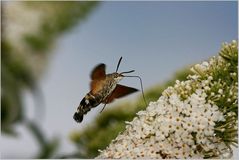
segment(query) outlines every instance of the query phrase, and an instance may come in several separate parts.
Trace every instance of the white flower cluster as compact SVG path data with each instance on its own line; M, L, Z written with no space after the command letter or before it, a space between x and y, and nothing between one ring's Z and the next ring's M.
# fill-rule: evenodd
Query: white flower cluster
M104 150L101 153L97 158L183 158L229 158L232 156L229 144L224 142L220 136L216 135L219 131L221 135L227 135L232 138L231 141L236 143L233 138L237 135L237 116L236 112L237 102L238 83L236 77L237 73L226 70L231 66L221 56L213 57L210 61L195 65L191 70L196 74L188 76L188 80L181 82L177 80L174 86L167 88L157 102L151 102L145 111L141 111L137 113L138 116L134 118L132 122L127 122L126 130L122 133ZM217 77L215 73L226 74L230 73L231 79L236 79L229 87L225 81ZM231 45L236 45L234 41ZM220 109L216 104L220 105ZM220 73L221 69L224 72ZM213 78L218 78L217 81Z
M205 156L199 150L208 151L213 150L218 153L225 148L224 144L218 145L214 144L220 141L214 136L214 130L215 122L224 120L223 114L219 111L217 106L206 102L206 95L202 89L197 89L195 93L183 101L180 98L176 93L171 94L171 96L161 96L157 102L151 102L145 111L141 111L137 113L138 117L134 118L133 122L127 122L126 131L117 137L106 150L104 150L98 158L189 158L187 157L196 158L202 158ZM172 88L168 89L172 92Z

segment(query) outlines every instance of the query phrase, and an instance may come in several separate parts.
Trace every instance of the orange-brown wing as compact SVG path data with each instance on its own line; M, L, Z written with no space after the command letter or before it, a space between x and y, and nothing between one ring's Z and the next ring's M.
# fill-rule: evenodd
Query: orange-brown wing
M90 89L92 94L94 95L95 94L102 89L103 86L104 88L104 80L100 79L102 80L99 80L95 79L97 80L92 80L90 84Z
M92 80L100 79L104 79L106 77L105 70L106 67L105 64L101 63L102 64L97 65L92 71L90 76Z
M135 92L139 90L131 87L125 86L118 84L117 85L115 89L110 96L107 97L104 102L101 102L105 104L111 103L114 99L119 98L120 98L127 95Z
M106 68L105 64L101 63L102 64L98 64L92 71L90 76L92 80L90 84L90 89L93 94L97 93L101 88L102 86L103 81L101 80L105 79L106 75L105 72L105 68Z

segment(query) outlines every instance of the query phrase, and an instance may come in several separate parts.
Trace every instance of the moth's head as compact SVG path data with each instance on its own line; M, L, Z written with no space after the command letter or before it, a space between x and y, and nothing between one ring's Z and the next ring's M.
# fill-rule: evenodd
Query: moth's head
M121 56L120 58L117 65L116 72L115 71L112 75L114 79L114 80L119 81L124 77L125 77L124 74L131 73L135 71L136 70L132 70L124 72L118 73L119 66L121 62L122 58Z
M123 76L121 73L115 73L117 72L113 73L112 72L112 77L113 77L115 81L120 82L118 81L122 80Z
M124 76L125 78L124 74L130 73L134 72L134 70L130 70L132 71L128 71L119 73L116 73L118 72L112 73L112 77L114 78L114 81L115 79L118 83Z

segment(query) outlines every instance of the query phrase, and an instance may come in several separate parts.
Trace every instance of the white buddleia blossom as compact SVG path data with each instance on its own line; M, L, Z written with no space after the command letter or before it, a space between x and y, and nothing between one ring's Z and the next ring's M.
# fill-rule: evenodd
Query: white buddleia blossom
M161 97L155 102L150 102L149 106L143 111L139 111L136 116L131 122L127 122L126 130L117 136L105 150L103 150L97 158L150 158L158 159L165 158L227 158L232 157L230 148L226 142L220 137L220 133L224 132L227 135L225 125L229 125L228 122L233 123L237 123L237 119L233 121L227 119L229 118L236 117L236 113L224 111L216 104L221 104L217 101L224 93L226 91L220 88L220 83L223 87L223 81L213 81L215 75L210 75L210 70L215 64L227 62L225 61L212 58L211 61L196 65L192 70L198 73L197 74L188 76L188 80L181 82L177 80L174 86L168 88L163 92ZM232 97L237 91L237 84L234 86L230 86L236 88L231 94ZM219 88L213 95L211 90L215 90L215 86L219 86ZM237 104L237 98L231 99ZM233 129L237 130L237 124Z

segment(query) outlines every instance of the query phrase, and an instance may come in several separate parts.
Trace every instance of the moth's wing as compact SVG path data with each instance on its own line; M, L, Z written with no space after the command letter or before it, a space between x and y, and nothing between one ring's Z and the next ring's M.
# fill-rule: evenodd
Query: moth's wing
M106 65L102 63L100 64L98 64L92 71L90 76L92 80L90 83L90 89L93 94L97 93L101 88L102 86L103 81L101 80L104 80L106 76L105 71Z
M98 64L92 71L90 76L92 80L100 79L104 79L106 76L105 71L106 65L102 63L100 64Z
M117 85L115 89L110 96L107 97L102 103L106 104L111 103L114 99L123 97L130 94L135 92L139 90L131 87L130 87L118 84Z
M94 95L95 94L102 89L103 86L104 88L104 79L98 79L100 80L95 79L97 80L92 80L90 84L90 89L92 94Z

